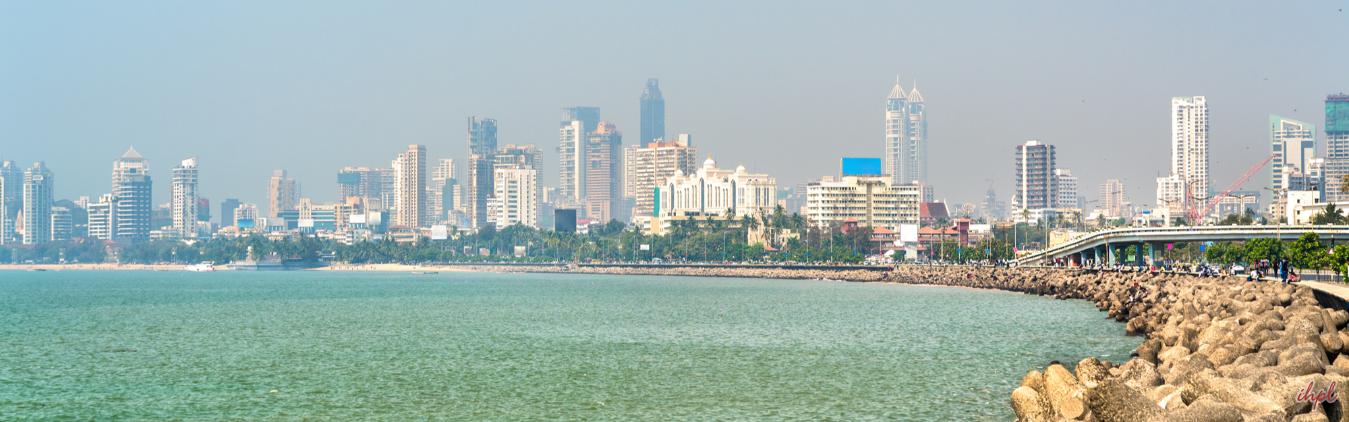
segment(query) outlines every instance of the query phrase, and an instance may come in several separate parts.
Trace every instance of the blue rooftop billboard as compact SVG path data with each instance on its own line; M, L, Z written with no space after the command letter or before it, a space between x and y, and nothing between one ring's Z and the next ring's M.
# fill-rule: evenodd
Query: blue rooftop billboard
M840 174L843 176L870 176L883 175L882 166L882 162L880 158L848 158L844 157L841 162L841 169Z

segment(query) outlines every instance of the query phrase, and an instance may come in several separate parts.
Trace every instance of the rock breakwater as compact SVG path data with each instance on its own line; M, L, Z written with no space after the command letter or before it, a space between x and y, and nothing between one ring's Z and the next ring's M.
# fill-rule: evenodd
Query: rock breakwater
M1349 396L1349 329L1349 312L1321 307L1310 288L1293 284L1171 274L1096 272L1067 270L916 267L899 271L892 277L911 284L933 284L999 289L1070 299L1090 300L1115 320L1127 323L1128 333L1147 336L1132 359L1122 365L1089 357L1076 364L1076 375L1061 364L1052 364L1043 372L1031 371L1011 396L1013 408L1021 422L1074 420L1117 421L1349 421L1349 415L1340 401L1317 403L1316 397Z

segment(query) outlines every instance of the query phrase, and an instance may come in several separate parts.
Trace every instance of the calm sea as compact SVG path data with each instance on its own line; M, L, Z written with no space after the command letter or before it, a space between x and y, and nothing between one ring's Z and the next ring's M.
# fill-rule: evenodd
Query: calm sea
M61 271L0 271L0 419L9 420L658 420L1014 420L1007 398L1026 373L1052 361L1075 362L1090 355L1120 361L1140 342L1090 304L993 291L813 281L622 276L449 273L418 275L406 273Z

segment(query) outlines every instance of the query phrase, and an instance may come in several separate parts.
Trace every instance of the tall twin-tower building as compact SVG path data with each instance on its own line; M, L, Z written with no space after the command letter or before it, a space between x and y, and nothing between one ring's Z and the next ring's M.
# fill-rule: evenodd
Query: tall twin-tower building
M926 116L924 100L915 85L907 94L898 81L887 98L885 118L885 152L883 156L883 171L890 176L895 184L927 183L928 178L927 153L927 135Z

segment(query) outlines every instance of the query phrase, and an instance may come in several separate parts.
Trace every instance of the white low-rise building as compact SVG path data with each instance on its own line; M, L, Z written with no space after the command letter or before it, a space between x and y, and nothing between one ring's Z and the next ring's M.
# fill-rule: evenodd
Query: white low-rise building
M717 168L714 160L710 158L703 163L703 167L690 175L678 170L658 190L656 204L660 217L688 216L727 216L728 209L736 217L771 212L776 205L776 180L764 174L747 173L743 164L733 171Z
M826 228L850 218L856 219L860 227L884 227L891 230L899 230L900 224L919 224L920 185L893 185L889 176L845 176L837 181L813 182L807 186L807 219L811 226Z

